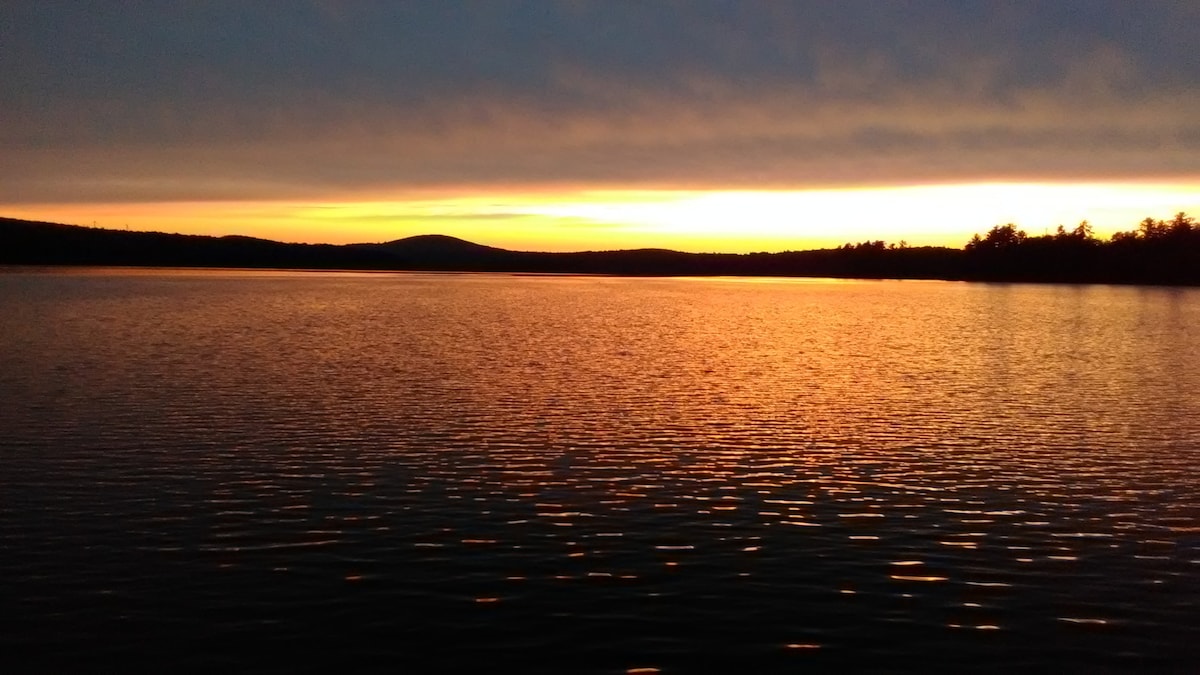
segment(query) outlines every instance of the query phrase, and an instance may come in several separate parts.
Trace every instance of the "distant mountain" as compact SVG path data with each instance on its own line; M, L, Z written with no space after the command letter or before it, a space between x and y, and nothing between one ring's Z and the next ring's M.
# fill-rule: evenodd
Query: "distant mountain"
M0 218L0 264L174 266L316 269L513 272L666 276L734 275L955 278L955 250L932 248L909 249L880 265L879 258L838 249L767 254L699 254L652 248L629 250L562 253L511 251L443 235L421 235L387 242L341 245L285 243L237 235L220 237L113 230Z
M0 218L0 264L154 266L510 272L670 276L737 275L934 278L959 278L960 270L956 266L962 251L937 248L915 248L884 258L873 252L837 249L767 254L699 254L660 249L558 253L510 251L443 235L423 235L375 244L290 244L243 236L218 237L114 230Z
M426 268L430 266L447 266L451 267L484 265L489 266L501 265L520 257L521 253L484 245L445 235L430 234L414 236L378 244L352 244L349 248L365 251L369 251L389 256L399 264L411 267Z
M657 276L778 276L1157 284L1200 285L1200 231L1185 214L1178 214L1174 222L1144 220L1142 232L1120 233L1110 242L1101 242L1082 232L1029 237L1010 226L993 228L986 238L977 237L965 248L888 246L880 240L830 249L747 254L687 253L663 249L647 249L561 253L510 251L443 235L423 235L374 244L291 244L244 236L221 237L113 230L4 218L0 218L0 264L444 271L507 272Z
M381 244L365 244L395 251L399 253L418 255L477 255L511 252L504 249L483 245L447 235L431 234L406 237Z

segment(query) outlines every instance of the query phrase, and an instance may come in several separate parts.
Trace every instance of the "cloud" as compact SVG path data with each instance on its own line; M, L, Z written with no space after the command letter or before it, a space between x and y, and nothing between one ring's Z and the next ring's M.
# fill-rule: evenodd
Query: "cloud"
M132 8L108 3L9 3L0 14L17 39L0 44L0 66L8 74L0 85L0 201L263 199L488 187L586 185L617 187L784 187L985 180L1122 179L1200 175L1199 66L1187 28L1200 19L1195 3L1084 0L1049 3L903 2L613 2L372 3L145 3Z

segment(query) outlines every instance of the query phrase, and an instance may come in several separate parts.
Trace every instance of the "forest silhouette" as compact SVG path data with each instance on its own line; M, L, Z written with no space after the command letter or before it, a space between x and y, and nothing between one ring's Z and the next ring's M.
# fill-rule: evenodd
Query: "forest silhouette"
M1012 223L997 226L982 235L977 234L961 248L890 244L881 240L848 243L837 248L771 253L689 253L660 249L555 253L514 251L490 247L442 235L424 235L375 244L292 244L241 236L220 237L129 231L0 218L0 264L386 270L596 274L647 276L757 276L971 280L984 281L1200 285L1200 224L1182 211L1169 220L1146 218L1133 230L1117 232L1105 241L1097 237L1087 220L1069 230L1060 225L1055 232L1033 237Z

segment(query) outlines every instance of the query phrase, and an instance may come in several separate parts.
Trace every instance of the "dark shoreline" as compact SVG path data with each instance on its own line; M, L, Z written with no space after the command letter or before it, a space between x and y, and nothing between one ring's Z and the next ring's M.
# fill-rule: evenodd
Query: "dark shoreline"
M490 247L440 235L425 235L377 244L293 244L241 236L220 237L117 230L0 218L0 261L1 265L196 268L308 271L385 272L480 272L526 274L582 274L654 277L751 277L881 279L1189 286L1200 286L1200 229L1183 213L1172 222L1144 220L1140 232L1119 233L1107 242L1092 238L1085 224L1073 231L1031 238L1011 225L994 228L983 238L977 236L963 248L895 246L878 241L846 245L838 248L770 253L689 253L660 249L559 253L514 251Z

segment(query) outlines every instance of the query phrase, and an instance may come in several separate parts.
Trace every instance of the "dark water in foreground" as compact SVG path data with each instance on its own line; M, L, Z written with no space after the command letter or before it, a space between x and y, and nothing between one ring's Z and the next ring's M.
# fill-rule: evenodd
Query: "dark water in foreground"
M0 666L109 670L135 663L175 670L344 669L596 672L798 672L852 667L909 671L1067 667L1076 671L1195 668L1200 641L1200 290L895 282L758 281L239 272L9 272L0 281Z

